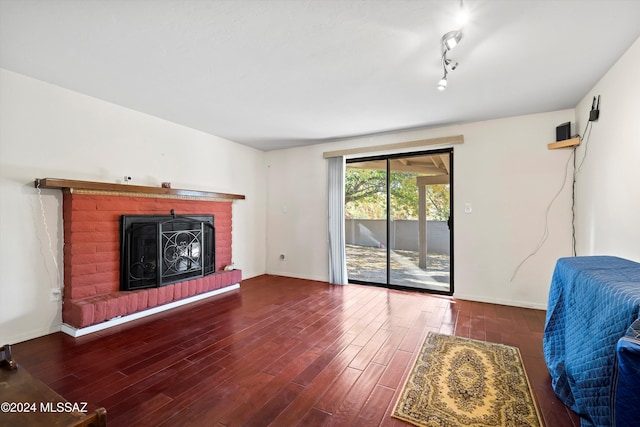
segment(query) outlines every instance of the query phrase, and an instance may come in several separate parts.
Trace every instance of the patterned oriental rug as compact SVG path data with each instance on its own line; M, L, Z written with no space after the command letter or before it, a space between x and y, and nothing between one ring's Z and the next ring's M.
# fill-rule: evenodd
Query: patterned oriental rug
M541 419L536 406L518 349L514 347L434 333L429 333L395 407L392 416L422 427L451 427L462 426L483 427L487 426L524 427L543 427Z

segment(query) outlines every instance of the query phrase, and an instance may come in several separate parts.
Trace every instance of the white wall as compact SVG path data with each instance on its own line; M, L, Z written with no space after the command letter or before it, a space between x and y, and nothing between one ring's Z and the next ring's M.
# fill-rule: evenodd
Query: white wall
M640 40L639 38L576 107L576 115L581 133L587 123L593 96L601 95L599 120L593 123L589 138L583 141L577 152L578 163L584 161L577 177L576 200L577 204L576 227L578 255L613 255L640 262Z
M233 260L245 278L265 273L265 207L266 177L264 166L264 153L223 139L4 70L0 71L0 343L14 343L59 330L61 319L60 303L50 302L50 289L58 286L61 274L56 272L56 264L62 270L62 193L58 190L42 190L42 201L51 242L50 250L37 192L33 185L34 179L48 177L109 182L121 181L124 175L132 175L134 184L158 186L164 181L170 181L173 187L244 194L247 200L233 201Z
M268 152L267 239L267 273L327 281L327 185L326 162L322 157L322 152L335 150L463 134L466 142L454 146L455 297L545 309L550 280L557 258L571 255L570 177L564 178L571 151L547 149L547 143L555 141L555 127L561 123L574 120L573 109L554 112L419 131L382 135L326 144ZM537 246L545 231L545 213L551 201L564 183L564 189L549 211L549 237L541 249L524 264L511 282L515 269ZM464 203L472 203L473 214L464 214ZM278 258L281 252L286 255L284 262Z
M267 273L315 280L328 281L328 244L327 237L328 199L326 162L322 157L325 145L314 145L310 146L266 152L267 162L267 256L266 265ZM286 256L284 260L279 259L281 254Z

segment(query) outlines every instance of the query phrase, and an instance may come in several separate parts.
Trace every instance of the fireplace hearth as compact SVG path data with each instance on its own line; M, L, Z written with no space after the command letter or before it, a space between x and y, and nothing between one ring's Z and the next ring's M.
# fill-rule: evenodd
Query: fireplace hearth
M121 278L120 291L127 291L165 286L170 284L205 276L215 272L215 232L213 215L175 215L172 209L171 215L121 215Z

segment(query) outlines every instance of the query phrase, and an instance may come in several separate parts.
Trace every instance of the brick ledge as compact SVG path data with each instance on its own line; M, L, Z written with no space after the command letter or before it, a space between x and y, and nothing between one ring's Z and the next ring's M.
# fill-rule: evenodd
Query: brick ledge
M138 319L188 304L224 293L235 290L240 288L240 283L228 286L191 297L160 306L149 309L122 317L115 318L105 322L87 327L83 328L75 328L64 323L61 326L61 332L62 332L75 338L113 327Z
M242 277L241 270L232 270L230 271L220 271L207 276L162 287L123 292L115 292L79 299L65 299L63 309L63 323L72 328L80 329L110 321L117 318L145 311L153 308L240 283Z

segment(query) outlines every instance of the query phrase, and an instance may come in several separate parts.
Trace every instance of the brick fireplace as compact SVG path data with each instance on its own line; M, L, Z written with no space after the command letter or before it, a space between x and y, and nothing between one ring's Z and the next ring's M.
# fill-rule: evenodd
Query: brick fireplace
M149 194L132 191L142 189L161 190L154 187L137 187L113 184L107 184L111 190L125 187L127 191L87 191L49 185L46 181L53 182L50 178L35 182L43 188L61 188L63 192L64 265L63 323L78 329L147 310L187 298L237 284L241 281L241 270L224 271L225 267L232 263L232 200L205 197L213 193L204 193L195 197L176 194L178 190L167 189L163 194ZM168 215L172 209L179 215L213 215L215 219L215 273L156 288L120 292L120 215Z

